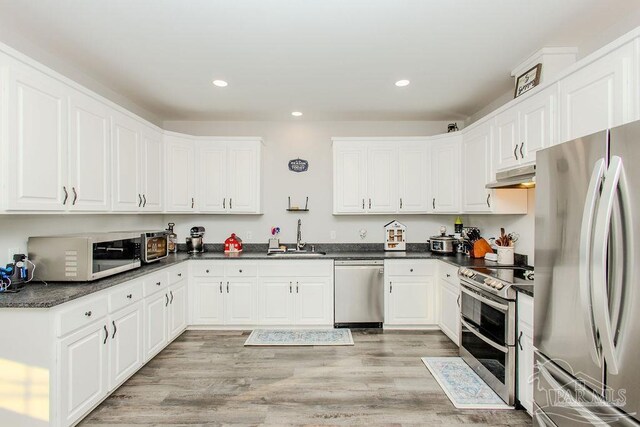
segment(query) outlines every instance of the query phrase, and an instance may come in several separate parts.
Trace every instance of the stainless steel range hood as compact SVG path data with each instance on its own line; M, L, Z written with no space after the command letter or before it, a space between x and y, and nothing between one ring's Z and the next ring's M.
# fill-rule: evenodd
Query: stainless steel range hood
M526 189L535 187L535 165L529 165L527 166L520 167L497 173L496 176L496 181L488 184L484 187L491 189L502 188L513 188L520 189L524 188Z

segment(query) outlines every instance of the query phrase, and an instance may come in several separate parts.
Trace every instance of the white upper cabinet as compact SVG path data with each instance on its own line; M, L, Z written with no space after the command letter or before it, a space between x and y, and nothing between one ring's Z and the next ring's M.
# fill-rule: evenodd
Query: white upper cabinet
M410 142L401 144L398 148L399 212L405 213L424 213L430 210L429 204L430 184L430 169L425 165L429 165L429 161L430 149L429 145L423 142ZM422 185L415 185L418 183L422 183Z
M87 211L106 211L110 209L111 196L110 189L111 169L110 154L110 116L108 107L100 102L76 91L71 91L69 98L70 125L69 136L69 185L70 199L67 203L72 210Z
M113 169L113 211L137 211L142 207L141 177L141 155L139 126L133 119L119 114L113 114L112 119L112 147Z
M334 214L358 214L369 213L373 214L396 213L426 213L431 209L428 202L429 184L431 177L429 170L430 162L430 147L427 139L414 141L408 140L388 139L366 140L345 138L347 139L333 139L334 191Z
M519 112L519 143L518 152L520 155L520 162L522 165L534 163L536 159L535 153L556 143L557 137L556 107L557 99L557 86L553 85L533 95L516 106Z
M355 213L366 213L365 198L367 180L367 151L366 144L361 142L341 141L340 142L334 141L333 146L333 163L334 167L333 176L334 214Z
M166 201L166 210L172 212L193 212L255 214L261 213L261 147L262 143L260 139L223 141L217 140L195 140L175 134L165 135L166 147Z
M517 108L513 107L498 114L495 120L495 138L494 142L496 161L496 170L502 170L511 168L518 165L521 156L518 151L519 145L519 131L518 112Z
M194 166L195 156L195 141L176 136L165 136L166 164L166 207L167 211L178 212L196 212L195 170Z
M46 211L67 209L65 203L69 203L71 190L68 186L66 172L67 164L67 93L63 85L56 80L27 66L20 65L10 68L8 91L8 175L8 200L7 209L12 210L37 210Z
M367 211L371 213L395 213L398 209L398 191L397 158L398 150L396 144L382 143L371 143L368 148L367 187Z
M485 185L493 179L491 153L492 132L493 128L491 121L487 121L475 127L464 135L463 140L463 163L462 172L463 182L462 189L463 211L468 212L491 212L491 190L486 189Z
M142 184L141 191L143 198L142 210L146 212L161 212L163 209L163 189L164 171L163 164L164 154L162 136L160 132L144 127L141 133L141 142L140 147L142 151Z
M458 213L460 210L460 166L462 135L459 132L455 134L441 138L433 143L431 152L432 160L431 172L432 206L433 212L438 213Z
M633 79L634 59L634 41L627 43L601 58L560 80L559 86L560 98L560 143L569 140L583 136L631 121L634 117L634 102L633 95L638 89L638 81Z

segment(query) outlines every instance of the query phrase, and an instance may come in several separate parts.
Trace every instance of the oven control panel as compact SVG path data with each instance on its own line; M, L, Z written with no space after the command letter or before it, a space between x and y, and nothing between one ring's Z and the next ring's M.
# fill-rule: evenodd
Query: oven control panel
M501 291L510 285L499 279L492 277L469 268L461 267L458 272L459 277L465 281L472 283L482 289L490 290L494 293Z

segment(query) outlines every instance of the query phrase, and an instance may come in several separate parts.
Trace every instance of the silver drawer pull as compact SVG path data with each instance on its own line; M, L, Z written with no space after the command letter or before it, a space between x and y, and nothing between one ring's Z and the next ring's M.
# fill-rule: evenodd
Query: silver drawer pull
M125 296L127 297L125 298L132 299L132 294L129 294Z
M85 311L85 316L90 317L91 317L92 313L92 311L87 311L86 313Z

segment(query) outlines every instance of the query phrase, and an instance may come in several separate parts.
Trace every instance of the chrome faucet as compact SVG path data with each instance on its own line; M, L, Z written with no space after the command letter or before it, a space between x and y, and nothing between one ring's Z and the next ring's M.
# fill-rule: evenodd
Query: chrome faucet
M301 243L302 238L301 225L301 219L298 219L297 226L297 237L296 250L300 251L301 250L306 246L306 243Z

